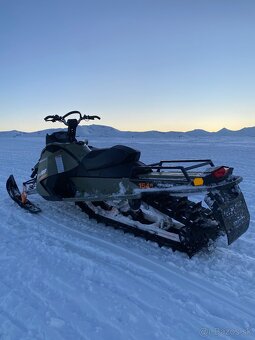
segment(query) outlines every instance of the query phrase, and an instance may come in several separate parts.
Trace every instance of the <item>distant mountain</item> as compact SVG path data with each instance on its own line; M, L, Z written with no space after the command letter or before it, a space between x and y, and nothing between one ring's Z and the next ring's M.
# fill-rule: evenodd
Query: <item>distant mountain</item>
M231 130L224 128L218 131L216 134L222 136L236 136L255 137L255 127L247 127L236 131Z
M224 128L216 132L210 132L200 129L196 129L191 131L185 132L168 131L170 132L153 131L155 130L142 132L128 131L121 131L110 126L98 125L93 124L93 125L82 126L78 126L77 131L77 136L84 137L117 137L140 138L173 138L196 137L221 136L238 137L255 137L255 127L248 127L235 131ZM0 131L0 137L4 137L33 136L45 136L47 133L50 134L56 131L61 131L64 129L50 129L42 130L34 132L23 132L15 130L9 131Z
M12 131L0 131L0 137L8 136L9 137L15 137L29 135L29 133L19 131L15 130L10 130Z
M186 134L190 136L200 136L198 137L211 135L214 133L210 132L200 129L194 129L196 130L189 131L184 134Z

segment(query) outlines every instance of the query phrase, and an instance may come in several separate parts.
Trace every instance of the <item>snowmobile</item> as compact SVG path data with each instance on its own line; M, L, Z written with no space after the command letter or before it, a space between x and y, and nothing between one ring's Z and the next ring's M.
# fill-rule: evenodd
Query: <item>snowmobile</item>
M23 183L23 191L19 190L13 175L8 178L6 185L7 190L11 198L21 207L32 213L38 213L42 210L28 199L29 195L37 193L49 201L69 201L73 202L90 217L103 224L114 227L155 242L162 246L186 252L190 257L202 249L207 247L221 235L227 235L228 244L232 243L248 229L250 218L244 197L238 185L243 179L239 176L233 175L233 168L224 165L216 167L210 159L163 160L152 164L145 164L140 161L140 152L130 147L122 145L116 145L109 148L97 148L89 145L87 141L77 141L76 136L76 129L81 121L101 119L97 116L83 115L78 111L71 111L63 116L51 115L44 118L45 121L58 122L64 123L68 127L67 131L58 131L46 135L46 146L42 151L38 162L32 170L31 179Z

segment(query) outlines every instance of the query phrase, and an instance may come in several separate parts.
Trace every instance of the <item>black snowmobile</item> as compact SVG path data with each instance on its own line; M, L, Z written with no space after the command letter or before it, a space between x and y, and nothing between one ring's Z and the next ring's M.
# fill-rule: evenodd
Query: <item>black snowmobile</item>
M46 136L46 146L42 151L39 161L32 170L31 179L23 183L23 192L19 190L12 174L8 179L6 185L10 197L23 208L32 213L37 213L42 211L28 199L28 195L37 193L47 200L52 201L72 201L78 206L90 217L100 222L123 230L156 242L161 246L167 246L187 253L191 256L209 244L221 235L226 233L229 245L238 238L248 229L250 218L246 203L238 185L243 179L239 176L233 175L233 168L225 166L215 166L210 159L190 160L165 160L152 164L145 164L139 161L140 152L127 146L117 145L110 148L96 148L76 139L76 128L82 120L101 119L97 116L81 115L80 111L71 111L62 117L57 115L47 116L44 121L61 122L68 126L68 131L58 131ZM193 201L189 198L203 195L207 207L200 201ZM71 115L77 115L72 119L66 119Z

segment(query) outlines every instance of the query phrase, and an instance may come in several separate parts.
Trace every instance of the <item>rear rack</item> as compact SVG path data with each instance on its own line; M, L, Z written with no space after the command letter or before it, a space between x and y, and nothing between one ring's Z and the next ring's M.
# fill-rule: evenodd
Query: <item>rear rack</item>
M179 171L181 175L181 172L189 184L190 183L192 179L189 174L188 171L206 166L207 165L211 166L212 168L215 164L209 159L200 159L198 160L161 160L160 162L147 165L139 166L140 167L135 167L134 170L144 169L147 170L156 170L156 172L160 172L163 170L179 170ZM198 163L188 166L179 165L177 166L165 166L164 163Z

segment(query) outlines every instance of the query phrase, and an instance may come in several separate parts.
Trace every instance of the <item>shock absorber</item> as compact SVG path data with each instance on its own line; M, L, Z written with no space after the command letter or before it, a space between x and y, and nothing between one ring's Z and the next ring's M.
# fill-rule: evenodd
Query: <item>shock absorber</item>
M141 199L129 199L128 202L131 209L135 211L139 210L141 205Z

